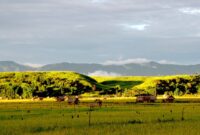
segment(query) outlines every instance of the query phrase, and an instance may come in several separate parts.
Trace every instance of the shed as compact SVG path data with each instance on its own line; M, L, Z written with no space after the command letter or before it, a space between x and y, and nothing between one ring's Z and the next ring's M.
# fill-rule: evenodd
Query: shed
M173 103L175 99L172 95L169 95L165 97L162 101L162 102L167 103Z
M139 94L141 95L136 95L136 102L155 102L156 100L156 96L155 95L147 94Z

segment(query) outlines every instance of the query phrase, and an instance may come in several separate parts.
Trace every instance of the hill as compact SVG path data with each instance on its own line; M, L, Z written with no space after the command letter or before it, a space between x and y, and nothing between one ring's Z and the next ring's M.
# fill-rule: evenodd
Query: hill
M153 76L149 77L139 76L131 76L111 77L92 77L94 78L101 84L111 86L116 89L115 90L116 94L120 89L121 93L120 94L124 96L134 96L138 94L144 94L146 93L163 95L164 93L168 93L172 95L179 95L179 96L187 94L196 94L200 93L200 75L195 74L197 75L185 75L165 76Z
M192 94L196 94L200 92L200 75L189 75L167 76L154 76L150 77L138 76L132 76L110 77L94 77L92 78L88 76L74 72L70 71L61 72L57 72L0 72L0 97L5 98L30 98L34 96L45 97L54 97L64 95L74 95L91 96L93 95L98 96L102 95L125 96L134 96L140 93L149 93L154 94L155 92L158 94L163 94L166 92L177 95Z
M7 98L30 98L33 96L48 97L46 96L53 97L63 95L77 95L82 94L86 92L90 92L97 89L101 89L97 82L93 79L87 76L73 72L69 71L66 72L8 72L0 73L0 97Z
M133 63L121 65L109 65L97 64L77 63L71 63L63 62L65 63L48 64L38 68L35 68L19 64L15 62L9 61L0 61L0 72L11 71L74 71L82 74L95 76L107 76L111 75L126 76L150 76L167 75L188 74L193 74L200 73L200 64L194 65L185 65L165 64L161 64L154 62L149 62L143 63L137 64L139 63Z
M0 61L0 72L15 71L31 71L36 70L32 67L31 67L19 64L15 62L11 61Z
M61 71L68 69L66 70L71 70L84 74L95 75L95 72L100 71L101 71L108 74L108 75L111 74L125 76L147 76L164 75L168 75L185 74L189 74L200 73L200 65L181 65L165 64L161 64L154 62L147 62L149 63L138 64L134 63L130 64L118 65L111 65L93 64L89 64L61 63L46 65L38 69L39 70L46 71L63 70ZM97 75L101 75L101 74L97 74ZM107 75L105 74L103 74L103 75Z

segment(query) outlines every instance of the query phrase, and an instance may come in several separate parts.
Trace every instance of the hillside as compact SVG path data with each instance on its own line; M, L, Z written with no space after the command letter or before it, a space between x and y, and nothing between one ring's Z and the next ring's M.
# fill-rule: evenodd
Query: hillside
M32 96L51 97L62 95L78 95L86 92L90 92L94 90L99 87L99 86L95 80L87 76L83 75L73 72L68 71L66 72L10 72L0 73L0 97L9 98L31 98ZM96 88L93 87L96 86Z
M187 94L196 94L200 93L200 75L176 75L174 76L153 76L149 77L139 76L132 76L112 77L94 77L99 83L117 88L119 88L115 90L119 90L122 91L121 95L126 96L134 96L138 94L146 93L163 95L165 93L169 93L173 95L179 95L179 96Z
M138 76L133 76L111 77L93 77L93 78L74 72L69 71L61 72L57 72L0 72L0 97L5 98L30 98L34 96L45 97L54 97L64 95L79 95L86 94L99 96L102 95L125 96L134 96L141 93L149 93L154 94L155 92L158 94L163 94L166 92L176 95L193 94L198 94L200 91L200 75L191 75L193 76L188 75L170 76L154 76L150 77Z

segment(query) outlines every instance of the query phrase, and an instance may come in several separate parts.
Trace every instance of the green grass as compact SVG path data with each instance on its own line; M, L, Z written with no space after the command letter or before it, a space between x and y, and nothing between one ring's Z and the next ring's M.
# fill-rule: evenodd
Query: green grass
M118 76L114 77L110 76L95 76L91 77L93 78L98 82L104 86L114 87L118 85L122 88L133 89L137 88L138 89L147 89L149 87L155 87L155 81L158 80L164 80L175 79L179 77L180 78L189 78L192 76L186 75L172 75L170 76Z
M106 89L113 88L117 86L120 86L120 88L125 89L130 89L136 86L141 84L146 80L152 77L135 76L122 76L118 77L117 75L117 77L107 76L92 76L92 78L96 80L98 82L97 86L103 88L101 89Z
M95 108L91 113L91 126L88 125L88 112L89 108L87 102L82 103L74 108L74 106L70 106L65 102L60 103L56 102L44 102L0 102L0 134L3 135L7 134L10 135L19 135L23 134L30 135L36 134L45 135L53 134L54 135L66 134L75 135L100 135L104 134L107 135L111 134L116 135L126 135L124 134L133 135L161 135L198 135L200 127L200 103L183 103L163 104L159 103L149 104L140 104L121 102L119 99L118 102L113 102L104 103L102 108ZM184 120L182 120L182 111L184 107Z
M147 76L149 77L145 76L115 76L117 77L109 76L92 76L92 78L93 78L97 81L101 83L101 82L108 81L116 80L117 81L145 81L145 80L153 77Z
M109 80L111 81L107 81L101 82L101 84L112 87L119 86L124 89L126 88L129 89L133 87L142 83L144 82L140 81L123 81L113 80Z

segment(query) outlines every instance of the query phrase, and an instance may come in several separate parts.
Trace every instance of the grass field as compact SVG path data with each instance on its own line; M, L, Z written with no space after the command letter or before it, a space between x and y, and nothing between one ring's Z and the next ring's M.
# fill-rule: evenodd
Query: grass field
M27 135L38 134L43 135L52 134L59 135L63 134L78 135L107 135L111 134L118 135L183 135L196 135L200 134L200 103L178 103L164 104L160 103L148 104L136 104L133 102L128 102L124 99L125 100L116 100L115 102L111 102L103 103L102 108L94 108L90 113L89 109L87 100L83 101L80 105L74 107L73 105L68 105L67 102L43 101L34 102L29 101L17 102L0 102L0 135L19 135L23 134ZM89 112L91 115L91 123L89 127Z

